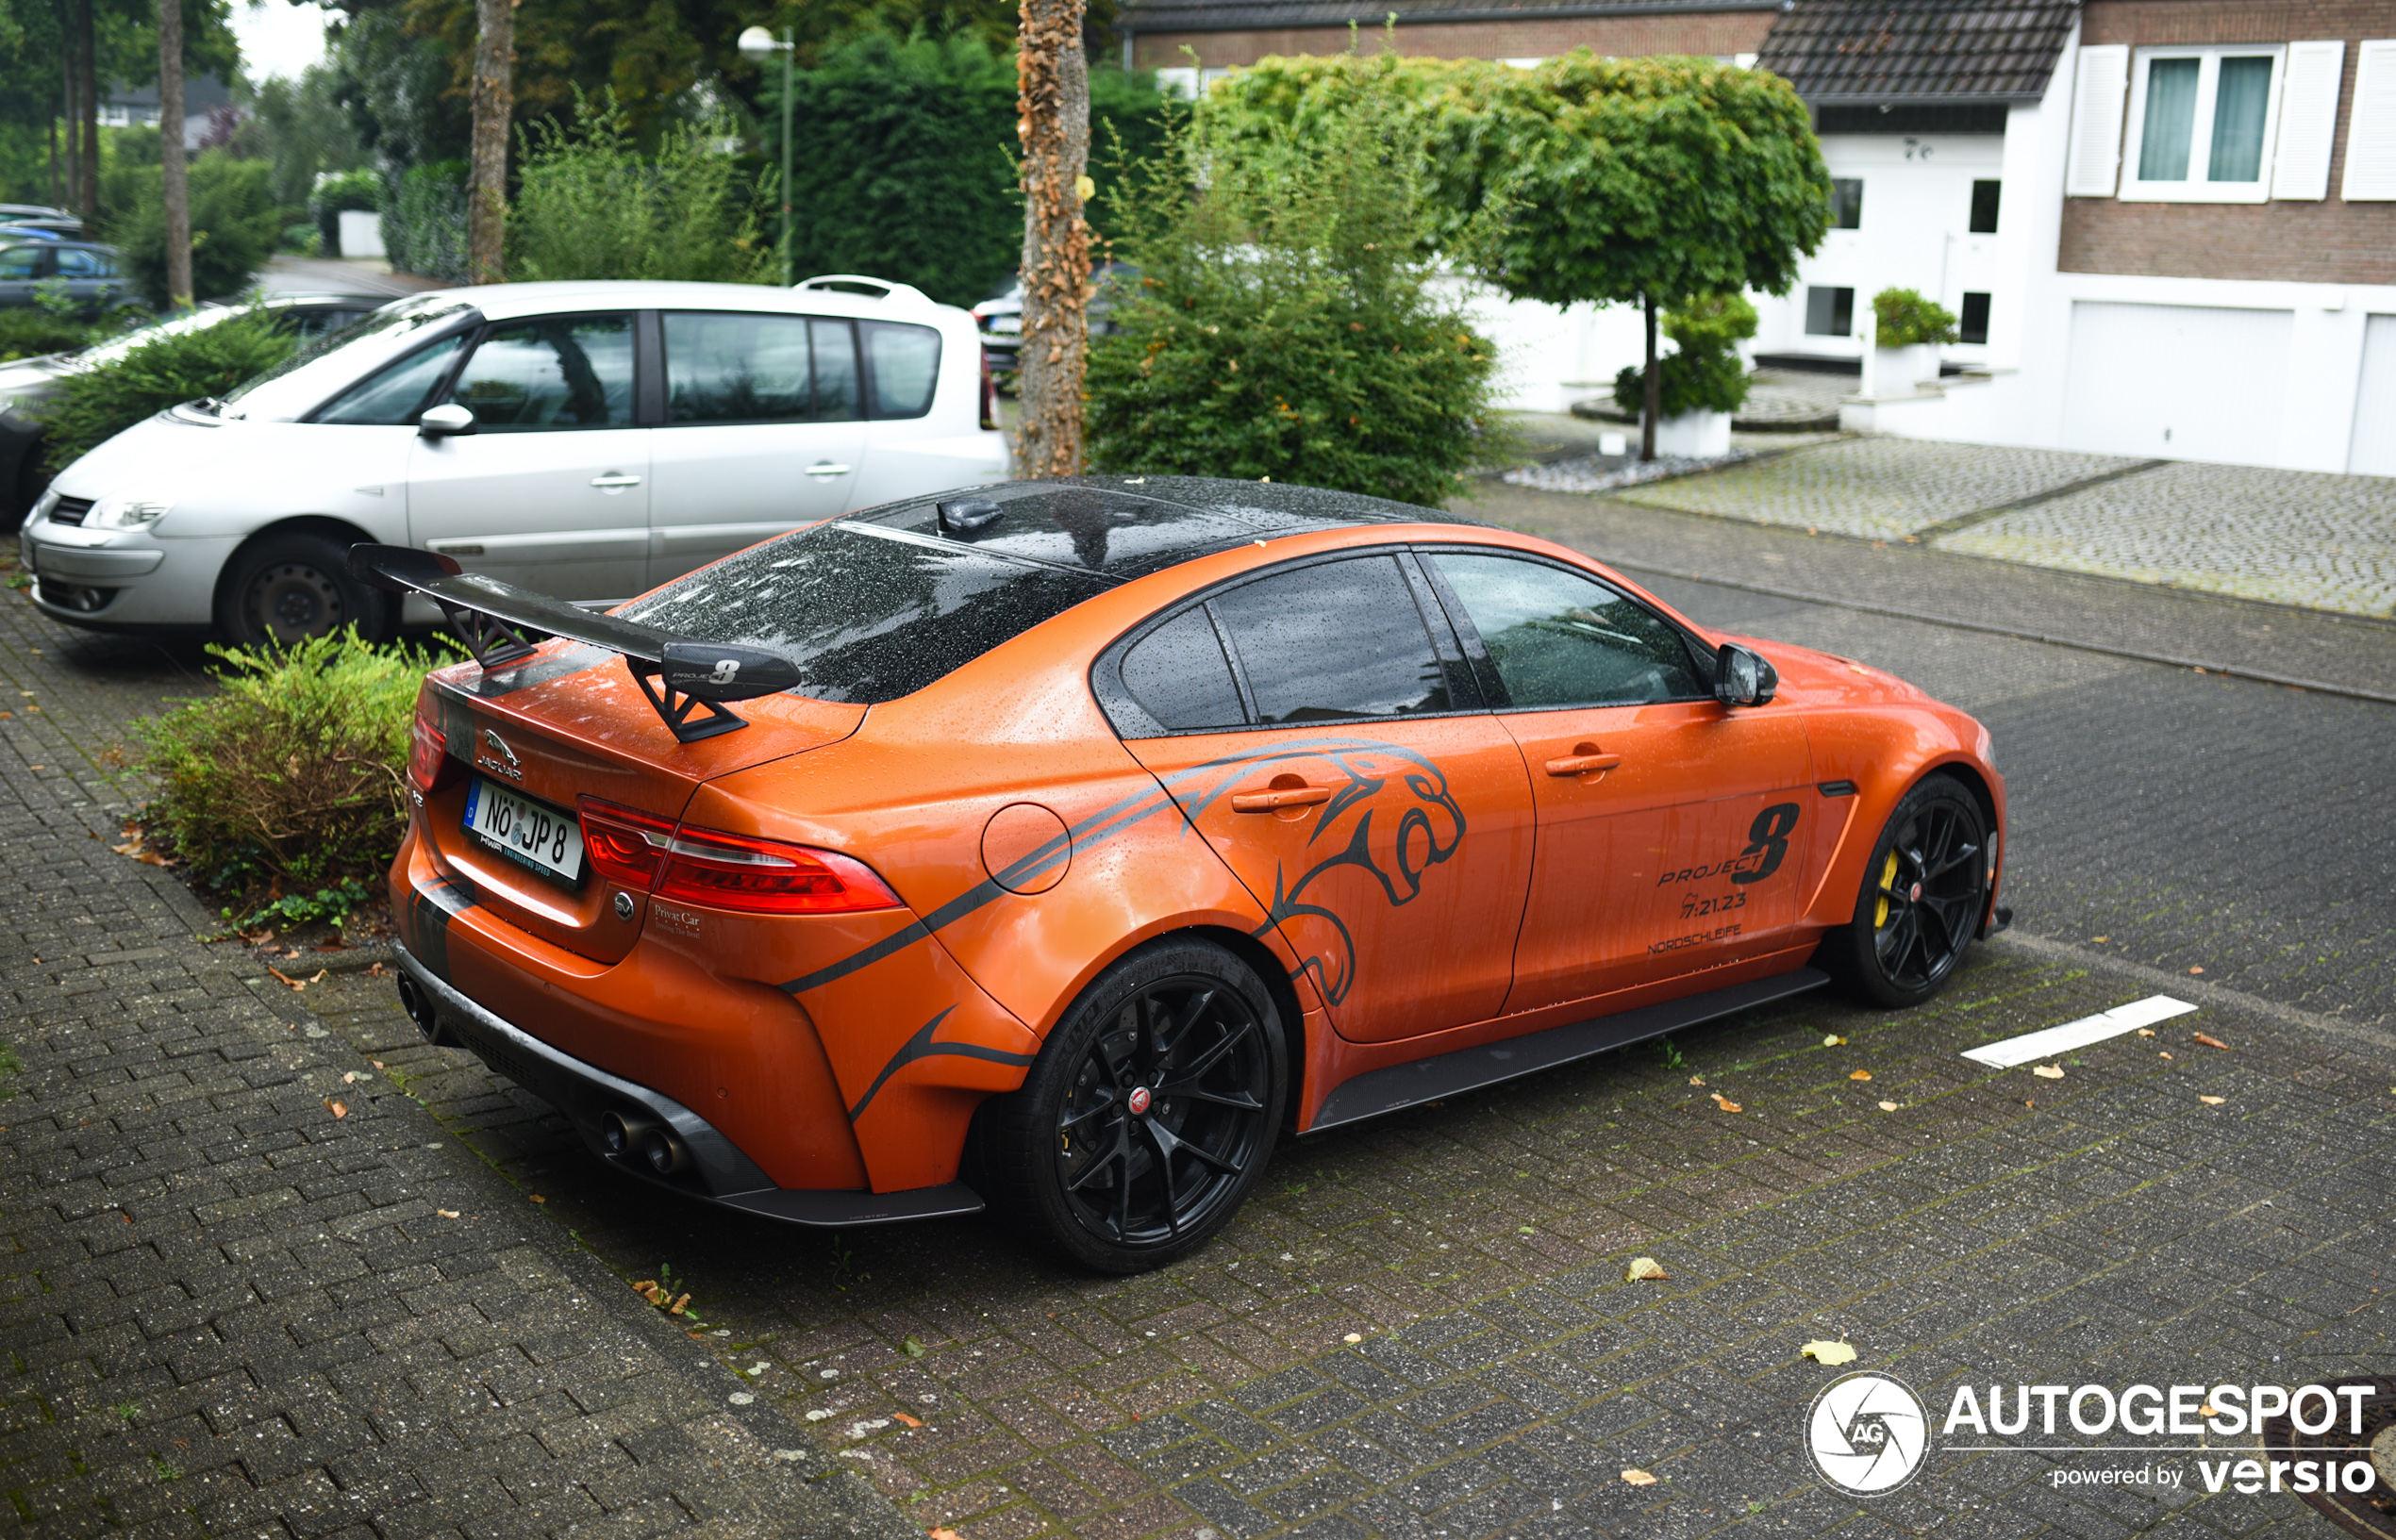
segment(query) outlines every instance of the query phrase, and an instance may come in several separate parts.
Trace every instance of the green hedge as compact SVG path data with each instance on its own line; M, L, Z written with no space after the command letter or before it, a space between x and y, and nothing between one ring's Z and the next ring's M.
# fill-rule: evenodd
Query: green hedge
M1680 350L1660 358L1660 417L1669 418L1691 411L1737 412L1747 397L1751 381L1737 351L1737 341L1755 336L1758 318L1753 306L1739 294L1708 296L1680 310L1666 312L1661 318L1661 329ZM1614 397L1617 407L1636 417L1644 412L1645 369L1633 365L1617 373Z
M67 373L53 396L37 409L45 425L43 446L46 463L54 472L123 430L176 403L218 395L285 360L295 345L293 337L275 327L271 315L261 311L194 330L160 336L105 365Z
M192 158L188 173L194 298L226 299L242 293L278 247L286 220L272 197L272 169L267 161L236 159L225 151L207 151ZM108 236L120 248L126 269L155 308L167 306L162 169L154 165L122 169L116 174L123 210L108 224Z
M1875 314L1874 345L1884 347L1898 347L1921 344L1949 344L1958 340L1957 318L1953 313L1913 290L1891 288L1875 294L1872 303Z
M361 169L324 177L314 189L307 203L320 238L319 250L331 255L339 252L339 215L344 211L380 210L386 203L386 190L381 176L372 170Z
M943 302L970 305L986 296L1020 265L1023 221L1015 168L1017 76L1014 61L966 37L938 41L868 38L835 50L818 68L796 73L793 88L793 273L857 273L907 282ZM1162 141L1166 106L1148 75L1098 67L1090 72L1093 175L1099 186L1088 218L1101 238L1117 233L1121 208L1102 165L1118 139L1136 157L1152 154ZM770 67L758 115L768 166L779 167L780 75ZM765 215L763 233L770 246L779 236L778 208Z
M451 283L464 282L468 273L467 188L468 164L462 160L445 160L416 166L406 172L381 221L387 257L396 271Z

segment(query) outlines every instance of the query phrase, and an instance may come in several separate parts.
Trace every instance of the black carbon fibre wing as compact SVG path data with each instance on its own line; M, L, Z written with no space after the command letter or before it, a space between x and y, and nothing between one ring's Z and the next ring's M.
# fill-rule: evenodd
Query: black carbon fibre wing
M722 704L778 693L800 684L798 666L780 654L744 646L698 640L586 609L487 575L464 572L449 556L410 547L360 543L349 548L350 574L375 588L399 595L420 595L436 604L479 665L487 670L503 668L528 655L544 638L563 638L621 654L667 728L684 744L748 725Z

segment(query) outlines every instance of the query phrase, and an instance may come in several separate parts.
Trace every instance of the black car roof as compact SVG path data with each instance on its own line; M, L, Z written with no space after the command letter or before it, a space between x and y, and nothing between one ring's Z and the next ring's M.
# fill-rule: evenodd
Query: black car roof
M1376 524L1426 522L1477 523L1444 512L1360 494L1255 481L1173 476L1088 476L1009 483L866 510L846 520L973 548L982 553L1125 581L1270 537ZM975 530L944 531L938 505L984 498L1000 505L1000 517Z

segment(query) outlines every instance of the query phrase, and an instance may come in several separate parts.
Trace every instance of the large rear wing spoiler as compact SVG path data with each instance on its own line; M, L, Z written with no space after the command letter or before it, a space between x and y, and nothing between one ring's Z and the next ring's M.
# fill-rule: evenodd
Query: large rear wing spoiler
M785 656L758 649L682 638L657 628L593 612L489 576L464 572L453 558L417 548L361 543L349 548L351 575L396 595L421 595L435 604L478 664L487 670L502 669L529 655L542 638L563 638L621 654L657 713L679 742L688 743L744 727L747 721L722 704L786 691L800 684L799 668Z

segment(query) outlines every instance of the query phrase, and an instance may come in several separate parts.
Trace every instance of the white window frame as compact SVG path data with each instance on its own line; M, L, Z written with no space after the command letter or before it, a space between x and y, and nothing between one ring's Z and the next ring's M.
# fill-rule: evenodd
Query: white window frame
M2143 47L2134 51L2119 195L2121 201L2258 204L2270 201L2287 52L2284 43ZM2271 65L2258 176L2253 183L2207 181L2220 62L2222 58L2269 57ZM2200 71L2189 150L2188 177L2180 181L2146 181L2138 177L2151 67L2156 60L2199 59Z

